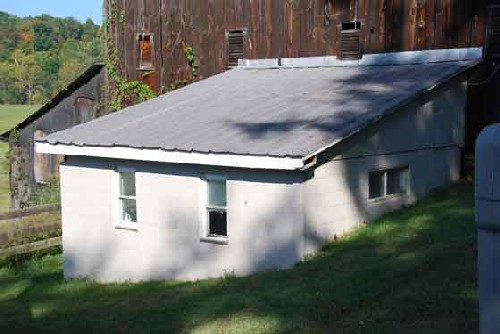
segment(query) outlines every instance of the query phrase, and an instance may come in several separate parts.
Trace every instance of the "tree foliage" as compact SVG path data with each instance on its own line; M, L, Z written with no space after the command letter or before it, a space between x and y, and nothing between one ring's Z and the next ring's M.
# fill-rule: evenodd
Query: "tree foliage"
M100 27L94 24L90 18L83 24L72 18L57 18L47 15L33 17L21 18L0 11L0 104L39 104L45 102L66 86L89 66L94 63L102 61L102 43L99 35Z

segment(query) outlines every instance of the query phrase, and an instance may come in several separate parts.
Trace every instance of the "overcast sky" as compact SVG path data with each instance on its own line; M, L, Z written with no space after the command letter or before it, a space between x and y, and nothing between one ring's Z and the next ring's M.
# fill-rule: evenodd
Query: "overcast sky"
M0 11L2 11L22 17L27 16L34 16L42 14L47 14L58 17L73 17L83 22L90 17L95 23L100 24L102 23L102 8L103 0L0 0Z

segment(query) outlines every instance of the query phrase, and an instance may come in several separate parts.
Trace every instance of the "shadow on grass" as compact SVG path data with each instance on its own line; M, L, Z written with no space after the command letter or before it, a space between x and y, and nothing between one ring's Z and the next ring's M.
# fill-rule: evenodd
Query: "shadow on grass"
M402 331L448 333L477 331L474 209L471 184L460 184L435 193L415 206L386 216L374 223L334 243L328 245L317 255L297 265L290 270L263 273L244 278L231 277L187 283L173 282L157 282L138 284L102 285L85 280L63 281L61 272L62 262L61 254L30 261L18 270L0 269L0 331L95 332L201 332L216 333L357 332L398 332Z

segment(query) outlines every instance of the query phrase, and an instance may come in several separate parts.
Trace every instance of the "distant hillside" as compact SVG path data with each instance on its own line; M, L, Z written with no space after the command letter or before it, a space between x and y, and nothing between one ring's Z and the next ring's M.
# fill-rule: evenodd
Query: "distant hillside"
M22 18L0 11L0 104L41 104L53 96L93 63L101 61L102 45L99 35L100 27L89 18L84 24L72 18L58 18L46 15Z

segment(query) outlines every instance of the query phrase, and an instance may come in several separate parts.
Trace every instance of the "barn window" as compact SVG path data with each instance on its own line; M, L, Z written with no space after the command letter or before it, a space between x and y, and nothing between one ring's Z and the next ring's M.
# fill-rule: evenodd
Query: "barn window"
M340 29L340 33L339 48L338 55L341 60L358 60L362 58L361 43L361 22L357 21L351 22L345 22L341 24Z
M408 192L409 184L409 171L408 167L402 167L398 168L380 171L371 172L369 175L369 198L374 199L386 197L392 195L400 194L404 194Z
M491 57L498 58L500 55L500 8L496 5L490 5L488 8L487 24L486 33L486 40L484 48L484 52L487 57Z
M120 220L118 226L119 227L130 229L137 229L137 215L136 192L135 174L135 170L127 168L118 168L119 186L119 196L120 216Z
M137 39L138 39L139 65L139 69L149 69L153 68L153 61L154 57L153 50L153 34L138 34Z
M233 68L238 66L238 59L246 59L246 51L247 29L239 29L235 30L226 30L226 54L227 68Z
M95 104L93 100L91 98L83 97L77 97L74 102L75 114L75 119L77 123L84 123L89 121L93 119L94 117L94 108Z
M202 222L202 241L211 241L221 243L227 243L228 232L227 229L227 213L226 178L219 176L206 176L204 181L205 195Z
M51 163L49 155L41 153L38 153L34 151L33 158L34 178L36 183L40 184L44 184L48 181L50 174L51 167L50 164ZM33 136L33 144L36 140L45 136L45 133L41 130L36 130Z

